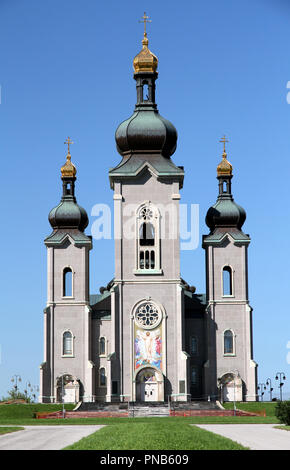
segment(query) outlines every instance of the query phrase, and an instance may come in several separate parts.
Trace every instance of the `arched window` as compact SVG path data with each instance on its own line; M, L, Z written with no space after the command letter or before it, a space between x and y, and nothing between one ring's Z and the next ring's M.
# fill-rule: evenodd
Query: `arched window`
M196 355L198 352L198 341L196 336L191 336L190 339L190 355Z
M192 366L191 369L191 385L197 385L198 381L198 375L197 368L196 366Z
M73 281L73 277L71 268L67 267L63 270L63 295L64 297L69 296L67 297L72 297L73 293L73 287L72 289Z
M99 355L105 355L106 353L106 341L104 337L101 337L99 340Z
M140 246L154 246L155 240L155 234L153 225L149 222L143 222L140 228Z
M232 270L229 266L225 266L223 269L223 296L229 296L233 295L232 282Z
M224 333L224 355L233 355L234 353L234 336L232 331L230 330L226 330Z
M103 368L100 368L99 373L99 382L100 386L106 386L106 373L105 368L101 367Z
M71 332L69 331L65 331L63 334L63 355L66 356L71 356L73 353L73 337Z
M160 272L160 218L158 210L149 202L144 204L137 210L137 254L136 271L145 271L154 270L154 272Z
M143 82L143 101L148 101L149 99L149 91L148 84L147 82Z

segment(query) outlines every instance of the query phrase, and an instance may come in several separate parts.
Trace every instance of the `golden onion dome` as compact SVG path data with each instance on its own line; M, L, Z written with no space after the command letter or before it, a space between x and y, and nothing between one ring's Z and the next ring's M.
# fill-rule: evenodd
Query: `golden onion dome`
M145 72L149 72L153 73L157 71L158 63L158 58L149 50L148 45L149 42L147 37L147 33L145 32L144 31L144 36L142 42L142 46L143 44L142 50L135 57L133 61L133 65L135 72L136 73Z
M223 158L219 165L217 167L217 175L220 176L228 175L232 175L232 167L231 163L227 160L227 154L225 151L222 156Z
M224 176L229 175L227 176L232 176L232 167L231 163L227 160L227 155L225 147L226 142L228 142L228 141L225 136L219 141L223 143L224 147L222 157L223 157L221 162L220 163L217 167L217 176Z
M75 177L77 172L76 167L73 165L71 161L71 157L70 153L68 153L66 158L66 162L61 168L61 173L62 177Z

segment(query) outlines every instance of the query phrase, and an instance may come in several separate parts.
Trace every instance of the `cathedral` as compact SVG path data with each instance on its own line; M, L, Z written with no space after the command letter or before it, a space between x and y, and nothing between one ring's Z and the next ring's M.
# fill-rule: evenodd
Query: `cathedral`
M40 367L40 402L163 402L172 401L187 402L193 400L256 401L257 365L253 359L252 312L248 297L248 247L251 239L242 229L246 216L245 210L235 202L232 193L233 168L227 158L225 143L221 161L217 167L217 201L206 213L208 233L203 236L202 246L205 252L206 294L199 294L180 275L179 206L185 168L176 165L172 159L177 143L177 132L172 123L159 114L155 96L155 83L158 77L158 58L148 49L148 39L145 27L141 50L133 62L137 99L133 114L118 126L115 136L117 150L123 159L116 167L109 169L109 178L114 200L115 273L113 279L97 293L89 292L91 236L84 232L89 222L85 209L78 205L76 198L76 168L71 160L69 137L66 161L61 169L62 195L60 203L50 211L49 220L53 232L44 240L47 250L47 303L44 312L44 360Z

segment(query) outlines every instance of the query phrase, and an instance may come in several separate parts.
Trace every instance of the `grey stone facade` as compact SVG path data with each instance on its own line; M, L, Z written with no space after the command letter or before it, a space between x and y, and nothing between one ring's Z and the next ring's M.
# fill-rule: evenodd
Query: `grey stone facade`
M133 116L120 125L116 133L117 148L122 157L121 163L109 172L111 188L114 192L115 276L99 294L89 293L89 253L92 247L92 239L83 232L88 223L85 211L77 205L74 193L75 171L68 154L66 165L62 169L64 193L61 203L51 211L50 222L54 232L46 239L48 280L47 305L44 311L44 361L41 365L40 402L72 401L164 401L170 400L187 401L193 399L256 400L256 364L253 359L252 332L252 309L249 304L247 253L250 238L241 229L245 216L243 209L234 203L231 193L231 169L218 173L220 192L217 203L209 211L206 219L211 232L202 239L205 252L206 294L198 294L180 276L179 204L184 172L182 167L177 167L170 158L176 149L177 134L173 125L159 115L155 101L156 58L153 54L154 69L144 68L139 55L134 59L135 75L137 86L137 102ZM152 54L143 39L143 56ZM144 85L149 86L149 96L143 97ZM221 183L228 183L227 189L221 190ZM222 164L230 165L225 155Z

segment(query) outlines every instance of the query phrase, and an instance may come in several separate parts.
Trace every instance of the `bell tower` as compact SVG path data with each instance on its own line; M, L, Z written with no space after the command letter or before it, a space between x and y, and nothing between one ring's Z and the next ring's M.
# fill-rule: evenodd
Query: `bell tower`
M86 211L77 204L75 193L76 168L71 161L70 146L72 142L69 137L66 142L68 150L65 164L61 167L62 191L62 197L60 203L49 212L49 219L53 232L44 240L47 248L47 304L44 310L44 361L40 367L40 400L44 402L58 402L62 401L63 386L67 392L68 396L64 395L64 400L75 402L81 399L85 401L93 401L93 364L91 360L90 345L91 313L89 301L89 253L92 247L91 237L87 236L84 231L88 224L88 217Z
M179 227L179 203L184 174L183 168L175 165L171 158L176 149L177 132L173 124L159 114L155 98L155 86L158 75L157 69L158 59L149 49L145 22L144 36L141 50L134 59L133 64L137 95L137 99L133 115L118 126L115 136L117 149L123 160L109 172L111 187L114 191L115 249L115 274L114 287L115 295L118 300L118 307L112 315L112 337L117 337L117 327L120 335L111 353L115 353L115 361L120 367L111 366L111 375L114 369L119 377L110 376L112 381L119 380L121 399L133 401L164 401L170 395L177 399L185 400L188 392L187 367L187 355L184 351L184 329L183 292L180 276Z
M256 364L253 359L252 332L252 309L249 303L248 286L248 248L251 238L241 230L246 218L246 211L235 202L231 191L232 165L227 159L225 145L227 141L225 137L221 140L224 146L222 160L217 168L218 190L217 202L207 211L206 223L210 229L210 234L203 237L203 245L206 255L206 279L207 301L206 317L207 321L207 359L204 370L206 395L217 396L223 400L238 400L256 401Z

